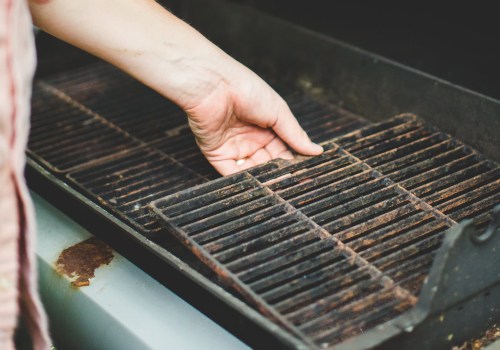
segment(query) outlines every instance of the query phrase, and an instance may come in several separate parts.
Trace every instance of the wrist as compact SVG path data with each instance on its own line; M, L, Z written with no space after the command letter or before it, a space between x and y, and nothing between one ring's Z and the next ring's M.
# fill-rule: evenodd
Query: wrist
M143 54L136 56L132 54L126 60L121 68L133 75L138 79L175 103L185 110L193 108L200 104L205 98L217 89L228 88L234 77L233 72L237 70L239 64L217 47L202 36L195 33L186 40L178 40L167 42L156 41L150 44L143 50Z

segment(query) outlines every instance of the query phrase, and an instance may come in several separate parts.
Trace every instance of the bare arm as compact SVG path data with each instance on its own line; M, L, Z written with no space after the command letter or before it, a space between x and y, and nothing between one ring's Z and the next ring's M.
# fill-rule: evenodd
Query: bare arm
M50 0L29 2L35 24L45 31L93 54L115 65L173 101L186 111L190 125L205 156L220 173L226 175L278 157L291 158L285 143L300 153L313 156L322 152L321 147L312 143L299 125L282 98L254 73L230 57L187 24L170 13L153 0Z

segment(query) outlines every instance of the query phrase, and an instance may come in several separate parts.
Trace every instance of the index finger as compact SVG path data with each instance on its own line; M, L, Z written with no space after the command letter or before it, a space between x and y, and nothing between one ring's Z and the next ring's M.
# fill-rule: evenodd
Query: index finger
M287 144L297 152L306 155L320 155L323 151L323 147L312 142L307 134L300 125L292 113L287 104L283 101L284 105L280 110L276 121L272 128L277 135Z

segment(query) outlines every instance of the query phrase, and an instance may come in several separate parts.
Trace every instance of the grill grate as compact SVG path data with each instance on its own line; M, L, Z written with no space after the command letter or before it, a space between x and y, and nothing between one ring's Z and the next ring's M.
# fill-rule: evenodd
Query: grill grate
M114 209L121 218L132 222L136 227L148 232L154 232L160 230L160 226L148 213L146 206L150 201L175 192L205 182L203 178L194 174L171 160L160 152L146 148L142 148L99 165L98 169L93 167L68 174L68 178L78 185L82 191L91 196L95 196L101 203Z
M323 155L291 164L280 160L227 178L214 181L153 202L152 209L160 219L181 241L239 292L254 303L260 310L311 345L325 348L395 317L415 305L422 285L446 230L464 217L476 217L478 226L486 225L488 212L500 199L500 174L498 168L455 140L433 128L426 127L413 116L403 115L383 123L365 127L325 144L326 151Z
M126 152L130 149L138 146L139 142L131 138L123 131L110 125L104 120L93 115L82 108L66 103L62 103L60 97L53 93L42 85L38 85L33 94L31 131L28 149L32 156L56 172L65 172L90 163L95 163L110 156Z
M33 93L32 130L28 150L30 156L49 170L56 173L95 201L103 205L116 216L135 226L141 232L147 234L159 231L161 227L145 208L148 202L194 185L220 177L199 151L184 114L177 106L108 64L98 62L69 72L65 72L37 83ZM361 118L334 106L326 107L298 93L289 92L285 97L299 119L305 120L306 127L316 142L344 134L366 124Z
M346 150L409 191L453 220L458 221L469 218L474 218L478 228L485 228L491 220L491 208L500 201L500 169L492 162L481 157L470 149L447 135L412 120L403 120L391 127L388 133L380 132L377 127L369 127L339 138L335 141ZM381 125L390 126L393 121Z

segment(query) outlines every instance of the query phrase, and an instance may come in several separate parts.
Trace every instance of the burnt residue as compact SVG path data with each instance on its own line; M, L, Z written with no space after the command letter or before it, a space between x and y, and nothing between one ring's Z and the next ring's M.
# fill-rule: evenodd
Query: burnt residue
M105 243L95 238L90 238L63 250L60 255L56 263L56 269L60 274L65 275L71 278L77 278L71 282L73 286L80 287L90 285L90 279L94 277L94 273L96 269L103 265L108 265L114 257L112 249Z

